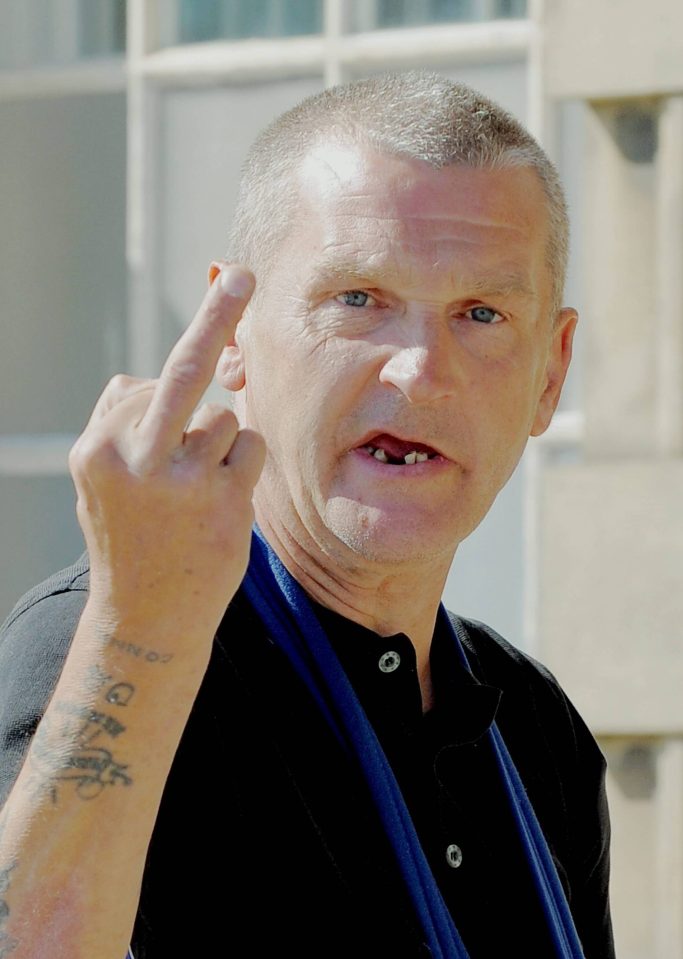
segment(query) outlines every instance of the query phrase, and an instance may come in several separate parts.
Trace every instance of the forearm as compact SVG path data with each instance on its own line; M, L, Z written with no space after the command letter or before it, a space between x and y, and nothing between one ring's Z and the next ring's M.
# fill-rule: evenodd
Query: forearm
M208 660L210 637L175 636L170 629L146 632L144 644L140 642L141 631L130 623L105 633L91 617L87 606L55 693L34 736L23 767L0 818L0 902L0 959L11 954L14 959L110 959L123 959L130 938L146 854L167 775Z
M77 510L91 561L90 595L53 696L36 731L20 774L3 810L0 847L0 959L9 954L18 959L123 959L130 938L147 849L170 766L208 662L213 635L247 568L253 517L252 494L266 455L262 438L239 427L234 413L216 404L199 404L226 344L235 344L235 329L253 287L253 277L240 268L216 264L212 275L221 279L212 285L194 319L172 351L157 381L114 376L98 401L86 429L72 449L69 461L77 492Z

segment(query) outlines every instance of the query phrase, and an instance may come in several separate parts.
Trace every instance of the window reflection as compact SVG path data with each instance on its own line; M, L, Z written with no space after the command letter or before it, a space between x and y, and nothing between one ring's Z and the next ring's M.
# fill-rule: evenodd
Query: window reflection
M242 39L260 37L282 37L313 34L322 32L323 16L323 0L223 0L178 0L176 7L176 22L171 27L168 43L188 43L224 39Z
M125 52L126 30L126 0L80 0L78 23L80 56L86 58L111 55Z
M524 18L527 14L527 0L353 0L350 27L352 31L360 31L453 22L470 22L504 18Z
M0 0L0 69L15 70L69 65L84 60L121 55L125 50L126 26L126 0L80 0L67 4L59 3L54 0Z

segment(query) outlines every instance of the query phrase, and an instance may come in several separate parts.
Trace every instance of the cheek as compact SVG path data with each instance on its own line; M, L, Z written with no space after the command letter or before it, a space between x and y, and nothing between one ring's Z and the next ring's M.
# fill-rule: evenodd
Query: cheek
M494 378L499 383L501 392L505 397L505 406L509 414L510 421L529 416L536 406L542 391L545 366L545 362L538 347L532 343L524 343L503 361L498 363Z
M300 349L284 348L275 343L266 344L260 362L254 365L251 378L247 378L247 392L250 414L248 423L264 435L271 457L282 471L290 472L292 467L310 472L311 466L326 447L334 429L336 404L334 395L335 363L320 363L320 359Z
M470 427L478 437L479 452L489 467L497 473L509 474L516 464L523 451L533 424L541 388L539 371L536 362L528 354L514 356L488 366L486 373L470 380Z

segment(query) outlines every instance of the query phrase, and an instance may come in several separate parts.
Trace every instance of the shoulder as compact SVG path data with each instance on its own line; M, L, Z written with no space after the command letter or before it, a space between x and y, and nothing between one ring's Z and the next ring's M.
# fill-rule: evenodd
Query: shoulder
M0 803L15 777L27 746L56 684L87 598L88 582L88 560L84 555L73 565L58 572L33 588L19 600L0 629Z
M512 644L489 626L476 620L464 618L448 611L448 615L464 649L472 671L478 678L491 682L498 678L514 683L531 681L543 686L547 685L559 689L559 684L551 672L541 663Z
M0 628L0 635L4 635L23 615L32 610L39 615L47 609L39 604L56 597L71 593L87 593L89 582L89 565L87 556L85 552L75 563L56 572L46 579L32 588L20 598Z
M476 678L488 684L498 686L508 699L522 697L526 698L532 693L540 697L549 704L554 703L558 707L566 710L569 706L569 701L557 678L545 665L512 644L490 627L478 621L461 617L449 612L448 614L463 647L471 669Z
M502 690L498 723L511 750L518 754L522 765L526 764L531 742L537 757L543 754L559 774L561 766L565 777L573 772L599 782L604 775L605 761L594 737L555 675L543 664L514 646L486 624L448 613L462 644L472 671L477 679Z
M56 669L58 674L86 602L88 586L88 560L83 556L73 565L56 573L27 592L17 603L0 629L0 709L15 690L30 680L33 687L43 688Z

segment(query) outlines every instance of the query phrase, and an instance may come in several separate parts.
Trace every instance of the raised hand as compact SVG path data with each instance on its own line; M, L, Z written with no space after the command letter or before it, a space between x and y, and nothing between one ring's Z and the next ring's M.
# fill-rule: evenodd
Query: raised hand
M253 289L253 276L241 267L223 264L191 324L171 352L157 380L142 380L120 375L113 378L105 389L84 432L71 450L70 467L78 494L77 510L91 559L90 613L107 628L124 621L152 633L173 623L173 631L210 638L244 574L247 565L253 513L250 500L263 463L265 446L259 434L239 429L233 412L214 403L196 407L210 382L223 346L234 341L235 329Z
M253 513L250 499L264 460L264 442L256 433L240 429L231 411L209 403L196 410L224 345L234 343L235 329L253 289L253 276L242 268L223 264L193 321L171 353L158 380L142 380L118 375L105 389L86 428L72 450L70 464L78 494L78 513L91 558L91 588L56 686L32 737L27 739L24 763L0 814L0 877L4 876L1 956L12 951L18 958L96 956L100 959L121 959L130 940L147 849L168 773L208 664L216 628L247 566ZM56 634L65 629L56 599L48 628Z

